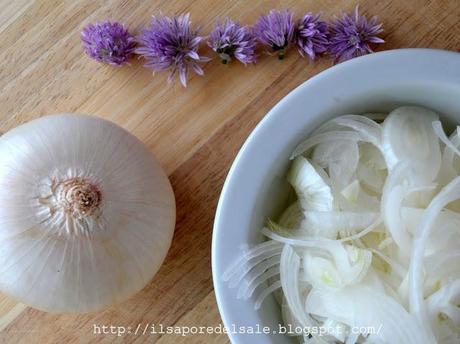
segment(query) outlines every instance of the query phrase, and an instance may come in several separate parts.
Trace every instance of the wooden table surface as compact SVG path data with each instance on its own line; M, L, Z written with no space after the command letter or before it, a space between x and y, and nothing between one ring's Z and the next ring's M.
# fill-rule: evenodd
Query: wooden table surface
M244 23L253 23L257 17L272 8L290 8L299 15L307 11L321 11L328 18L342 10L351 11L358 1L316 0L292 1L180 0L0 0L0 130L5 131L29 120L49 113L79 112L97 115L114 121L140 138L155 154L170 177L177 200L177 224L173 243L166 261L154 279L139 293L128 301L102 312L85 315L53 315L29 308L5 296L0 296L0 343L7 343L176 343L228 343L228 338L223 334L182 337L175 335L94 335L94 325L132 326L155 324L186 326L217 326L221 323L212 286L210 252L213 219L219 195L227 172L238 150L250 132L272 106L299 84L333 64L327 58L311 64L291 50L284 62L263 54L255 66L244 67L240 64L222 65L215 59L206 65L204 77L192 76L186 90L179 83L165 84L166 74L158 73L154 76L136 60L129 67L117 68L101 65L87 58L82 52L79 35L81 28L89 22L107 19L123 21L134 31L149 22L150 16L161 11L165 14L191 13L194 24L203 24L203 33L208 33L216 17L233 17ZM379 49L426 47L456 50L460 49L460 1L384 0L360 1L360 9L367 14L377 14L384 24L386 44Z

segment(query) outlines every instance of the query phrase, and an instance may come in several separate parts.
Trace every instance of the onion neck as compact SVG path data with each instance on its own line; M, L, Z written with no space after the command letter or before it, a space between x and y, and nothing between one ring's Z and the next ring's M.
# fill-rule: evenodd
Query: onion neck
M40 192L37 198L38 203L37 214L40 222L47 231L61 235L88 236L104 228L104 220L102 214L102 190L99 184L90 178L80 177L71 177L61 178L57 175L44 179L41 185Z
M83 178L75 177L61 183L58 192L57 198L64 211L75 218L81 218L93 215L99 208L101 201L101 193L98 186Z

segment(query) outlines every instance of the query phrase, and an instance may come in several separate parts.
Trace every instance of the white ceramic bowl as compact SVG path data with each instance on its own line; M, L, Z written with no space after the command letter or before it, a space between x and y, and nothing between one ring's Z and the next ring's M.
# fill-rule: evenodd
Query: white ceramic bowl
M265 117L248 138L234 161L222 191L215 219L212 247L212 266L214 285L218 304L224 325L231 329L235 326L255 327L268 326L275 330L281 322L280 309L273 297L269 298L258 312L254 310L254 300L238 300L236 296L237 289L230 289L221 277L228 265L240 255L241 246L257 244L263 240L259 232L267 217L273 217L285 204L286 186L284 179L289 162L289 156L294 147L322 122L341 114L389 111L398 106L413 104L428 107L438 112L445 123L460 123L460 54L446 51L426 49L406 49L381 52L351 60L328 69L305 82L280 101ZM254 335L229 333L232 343L244 344L275 343L290 343L294 340L282 335L264 334Z

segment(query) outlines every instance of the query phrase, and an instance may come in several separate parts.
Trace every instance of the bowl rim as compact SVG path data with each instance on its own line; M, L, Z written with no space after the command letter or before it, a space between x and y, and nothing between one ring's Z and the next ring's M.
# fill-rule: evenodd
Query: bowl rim
M318 82L325 81L330 78L345 71L357 68L364 64L372 64L376 62L384 62L389 61L393 62L402 57L426 58L430 61L437 58L452 59L458 64L460 60L460 54L456 52L439 49L419 48L407 48L403 49L396 49L383 51L355 58L335 65L320 72L303 82L278 101L259 122L246 139L235 158L226 177L219 199L214 220L211 250L211 262L213 285L219 311L224 326L231 328L230 315L225 309L224 301L225 295L225 290L228 286L223 287L217 282L223 272L216 264L219 255L218 250L219 243L218 236L220 232L224 230L225 225L223 219L226 209L232 204L229 204L229 190L233 187L235 183L241 168L243 157L247 154L248 149L260 134L265 131L268 125L273 119L282 115L281 108L303 93L308 91L308 88ZM236 333L230 332L228 334L229 338L232 343L243 343ZM430 77L436 79L436 76L432 73Z

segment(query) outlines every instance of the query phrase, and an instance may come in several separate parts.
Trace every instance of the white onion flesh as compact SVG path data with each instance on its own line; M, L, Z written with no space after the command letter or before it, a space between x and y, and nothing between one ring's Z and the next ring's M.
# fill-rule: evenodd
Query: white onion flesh
M349 330L354 326L380 328L380 332L365 335L348 332L309 337L298 336L302 343L458 343L460 338L460 203L460 139L457 130L449 137L444 131L436 113L420 107L404 106L394 110L387 117L379 116L379 123L365 116L347 115L330 120L313 132L312 136L297 146L291 156L293 162L287 178L297 195L297 200L288 207L277 222L271 221L261 231L269 241L254 247L254 252L263 247L263 253L238 260L239 267L233 269L241 282L238 297L249 298L259 290L256 304L257 308L261 306L261 301L281 285L282 293L282 312L285 323L295 326L315 326ZM266 280L271 280L272 284L267 287Z
M385 120L383 124L383 142L384 154L390 171L401 159L418 171L418 174L430 181L434 179L439 171L441 163L441 156L439 140L433 129L432 123L438 120L438 115L432 111L424 108L412 106L406 106L395 109L391 112Z
M333 200L332 193L329 186L325 183L314 167L306 158L299 156L294 160L292 168L288 175L287 179L296 191L299 198L300 205L303 210L312 210L325 211L332 210L333 206Z

